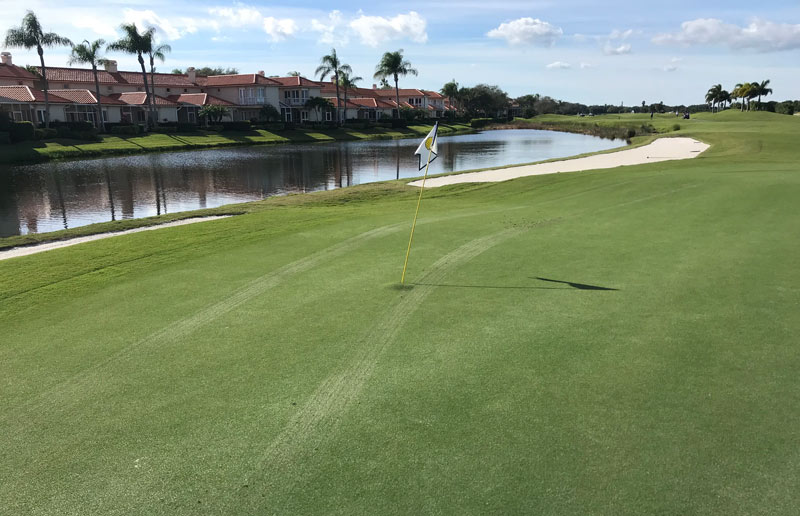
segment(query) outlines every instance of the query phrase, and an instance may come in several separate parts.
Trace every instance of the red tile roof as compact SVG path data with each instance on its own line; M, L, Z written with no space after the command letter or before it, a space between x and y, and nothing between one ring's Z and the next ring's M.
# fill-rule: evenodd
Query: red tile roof
M88 90L69 89L65 90L60 90L52 89L47 92L53 94L78 104L96 104L98 99Z
M444 98L442 95L437 92L429 90L419 90L422 91L427 97L436 98Z
M111 99L116 100L128 105L146 106L146 94L143 92L126 92L114 94L107 96ZM156 106L177 106L176 102L170 100L166 98L157 95L154 97Z
M328 83L322 83L315 81L313 81L301 76L291 76L287 77L268 77L272 80L279 83L285 87L308 87L315 88L322 87L322 85Z
M94 72L90 69L59 67L47 67L47 74L48 82L63 83L94 83ZM110 73L104 70L98 70L98 80L101 85L122 85L143 86L143 80L141 72L124 71L115 73ZM153 74L147 73L148 85L152 79L156 86L193 87L199 87L190 81L185 74L171 74L157 73ZM35 69L41 73L39 66Z
M14 65L9 65L0 63L0 78L6 78L26 80L35 80L39 78L30 72L29 72L24 68Z
M172 102L178 104L189 104L197 106L213 105L234 106L235 104L220 98L209 95L206 93L183 93L185 94L167 96L167 99Z
M399 96L403 97L414 96L425 96L425 93L423 91L416 89L399 89ZM376 94L382 97L395 97L395 88L383 90L379 89L373 90Z
M233 86L258 85L281 85L281 83L272 79L256 74L238 74L234 75L221 75L204 77L198 77L198 82L210 87Z
M44 92L40 90L34 89L27 86L19 85L14 86L0 86L0 96L10 99L16 102L44 102ZM49 94L49 101L52 103L70 103L70 101L53 94Z

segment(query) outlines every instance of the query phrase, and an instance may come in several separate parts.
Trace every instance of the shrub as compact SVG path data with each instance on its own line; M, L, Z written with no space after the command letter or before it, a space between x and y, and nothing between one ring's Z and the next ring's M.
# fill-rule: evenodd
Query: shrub
M141 130L141 126L137 125L118 125L110 128L111 134L126 135L135 135L140 134Z
M632 128L630 128L627 130L626 137L628 139L630 139L636 136L636 130Z
M220 132L225 128L221 125L208 125L206 129L210 131Z
M4 112L0 112L0 131L8 132L12 123L11 119L8 113Z
M199 128L197 124L179 122L176 127L178 132L194 132L198 131Z
M18 121L10 125L9 132L11 141L15 143L18 142L33 140L35 135L35 128L32 122L24 121Z
M221 125L223 131L248 131L252 130L252 123L248 120L243 121L223 122L219 125Z
M173 134L178 132L178 130L177 126L157 126L153 128L152 127L151 132L165 134Z
M680 124L675 124L672 126L672 130L675 131L679 131L681 128Z
M470 126L473 128L481 128L487 126L493 120L490 118L475 118L470 121Z
M83 120L84 121L77 121L65 122L55 121L51 122L50 126L56 129L63 128L77 132L90 131L94 130L94 126L91 122Z
M392 119L391 123L391 127L394 128L407 128L408 126L408 122L407 120L399 119Z
M0 132L0 145L9 144L11 143L10 134L9 132Z
M271 123L267 123L262 126L264 130L271 131L269 132L283 131L286 125L282 122L273 122Z

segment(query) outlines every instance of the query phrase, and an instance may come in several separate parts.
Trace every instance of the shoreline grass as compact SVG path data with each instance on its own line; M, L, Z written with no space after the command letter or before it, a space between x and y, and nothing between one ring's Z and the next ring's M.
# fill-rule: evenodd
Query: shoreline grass
M341 128L332 130L300 129L276 132L271 132L261 129L244 132L231 131L227 132L199 131L194 133L174 134L153 133L140 136L101 135L102 142L85 142L65 139L42 142L25 142L9 145L0 146L0 165L19 165L61 160L74 160L163 152L187 151L244 146L321 143L346 141L413 138L427 133L433 125L415 124L403 129L386 129L382 128L356 129ZM475 131L468 126L460 124L441 124L440 129L442 135L463 134Z

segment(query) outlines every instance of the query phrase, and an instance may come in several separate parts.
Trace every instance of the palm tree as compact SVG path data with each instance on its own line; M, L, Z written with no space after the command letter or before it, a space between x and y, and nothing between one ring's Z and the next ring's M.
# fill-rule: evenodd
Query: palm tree
M459 88L457 83L454 78L453 80L445 84L440 91L440 93L448 98L451 107L454 107L453 101L458 95Z
M136 55L140 65L146 98L150 111L149 124L153 125L153 120L152 116L154 103L150 93L143 54L149 54L152 50L152 42L155 29L150 28L140 34L134 22L129 24L122 24L120 27L124 34L123 38L108 45L107 50L123 52L129 54Z
M155 116L155 84L154 80L155 66L155 59L157 59L163 63L165 60L165 54L171 52L171 46L167 44L162 44L154 47L155 42L153 41L154 32L148 32L151 38L150 47L148 53L150 68L150 85L153 99L152 104L153 113Z
M714 106L720 101L719 97L722 90L722 84L718 84L713 86L708 90L706 94L705 99L707 103L711 104L712 112L714 111Z
M734 97L742 99L741 112L745 111L745 106L749 111L749 101L753 96L753 85L750 83L738 83L735 88L733 93Z
M337 108L336 111L336 123L340 123L341 119L339 109L340 96L339 95L339 79L342 73L349 74L353 72L349 65L341 63L334 48L330 54L322 57L320 66L316 69L315 74L319 76L320 80L324 80L328 75L332 76L336 89Z
M334 108L332 104L327 98L316 96L312 96L314 97L309 97L304 106L305 108L309 109L313 109L317 114L317 121L320 122L322 121L321 110L325 109L329 109Z
M45 111L44 117L45 127L49 127L50 116L49 115L49 102L47 73L43 55L45 46L48 48L56 46L68 46L72 44L69 39L52 32L44 32L39 21L33 11L28 10L19 28L13 28L8 30L5 39L4 46L11 48L20 48L29 49L36 48L38 54L40 58L41 68L41 73L44 85Z
M400 118L399 88L398 83L399 76L405 76L410 74L416 76L418 75L418 71L411 67L411 63L404 59L402 48L395 52L385 52L375 70L374 78L379 79L385 79L390 76L394 79L396 94L397 114L397 118Z
M731 93L725 90L721 90L718 97L718 101L722 103L723 109L725 109L726 105L732 101L731 97Z
M360 76L354 77L350 77L350 75L346 73L342 73L339 80L340 84L344 89L344 121L346 124L347 114L347 105L348 89L351 89L355 87L357 82L358 82L364 79Z
M81 43L73 46L68 62L70 65L78 63L89 64L91 65L94 77L98 116L96 126L105 131L105 127L102 113L100 87L97 67L105 65L108 61L107 59L100 57L101 47L105 46L105 42L102 38L90 43L87 39Z
M769 79L758 83L753 83L754 89L754 94L757 94L758 98L758 109L761 110L761 99L762 95L766 96L773 93L773 90L770 88L768 86L771 81Z

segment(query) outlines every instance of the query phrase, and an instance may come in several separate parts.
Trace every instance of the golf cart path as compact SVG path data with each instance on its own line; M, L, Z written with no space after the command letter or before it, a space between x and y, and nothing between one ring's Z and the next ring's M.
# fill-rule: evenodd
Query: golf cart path
M711 146L689 137L667 137L660 138L645 146L608 153L579 158L530 165L514 166L498 169L430 178L425 181L425 187L436 187L461 183L496 182L535 175L603 169L665 161L695 158ZM422 179L408 183L412 186L422 186Z
M0 261L7 259L29 255L55 249L72 246L86 242L108 238L128 234L156 230L164 228L185 225L230 217L232 215L225 215L221 216L194 217L156 225L139 227L134 229L112 232L103 233L74 238L70 239L23 246L0 250Z

